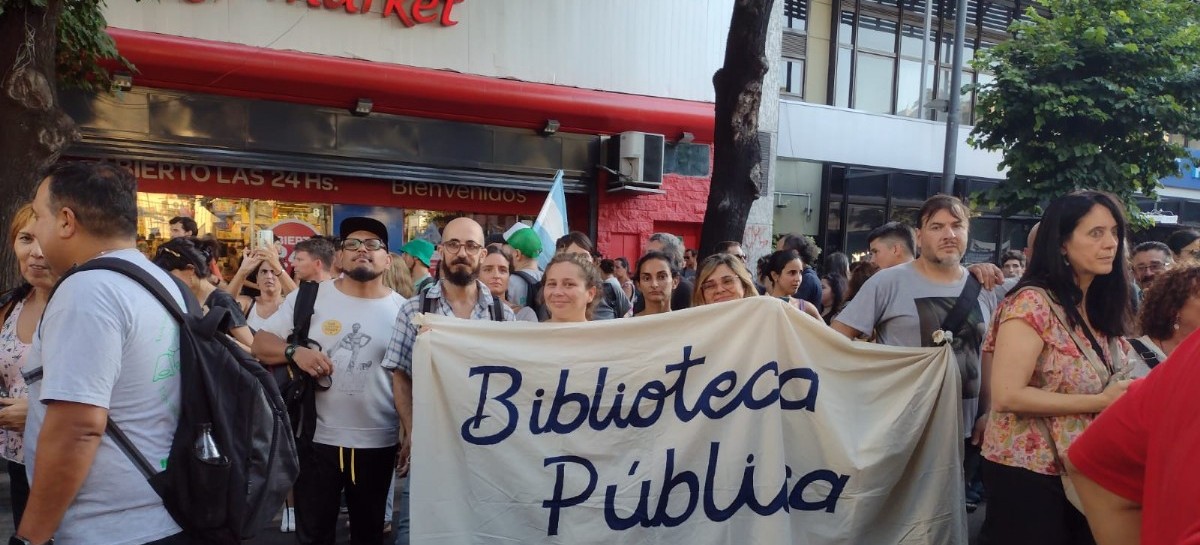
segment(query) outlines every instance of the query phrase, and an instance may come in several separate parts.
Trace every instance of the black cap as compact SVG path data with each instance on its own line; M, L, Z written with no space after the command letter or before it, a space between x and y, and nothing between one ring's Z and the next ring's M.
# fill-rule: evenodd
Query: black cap
M343 240L352 233L359 231L364 231L369 232L377 236L383 243L385 247L388 247L388 232L386 226L378 220L368 217L349 217L342 220L339 230L339 236Z

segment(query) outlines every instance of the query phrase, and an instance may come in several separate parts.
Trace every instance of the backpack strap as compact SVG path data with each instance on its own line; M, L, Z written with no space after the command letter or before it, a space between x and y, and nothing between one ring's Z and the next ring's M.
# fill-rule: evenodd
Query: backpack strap
M289 340L294 344L302 346L308 346L309 340L309 333L312 317L315 311L315 303L320 284L313 281L302 281L299 285L293 316L293 332Z
M126 260L118 258L96 258L72 269L59 280L51 294L51 298L63 281L74 274L92 270L106 270L119 273L136 282L152 294L174 319L181 328L181 341L186 334L186 318L183 310L169 293L165 286L144 269ZM145 478L149 479L156 474L155 469L110 416L107 420L105 432ZM190 315L195 316L203 315L199 303L187 288L176 277L170 276L182 293ZM37 380L41 379L41 369L37 369Z
M27 283L23 283L22 285L6 292L0 296L0 308L4 308L3 318L0 321L5 323L12 314L18 302L24 300L32 291L32 286Z
M494 296L492 298L493 303L491 308L492 320L500 322L504 321L503 304L502 298Z
M1152 369L1161 362L1156 352L1149 346L1140 339L1131 337L1127 339L1147 365L1148 367Z
M511 274L517 276L526 282L531 291L538 281L529 273L523 270L512 271Z
M967 270L967 280L954 305L942 322L941 329L956 335L968 318L972 310L978 306L978 296L983 285Z
M422 299L421 304L421 313L431 313L440 301L440 297L431 297L428 295L429 289L421 289L420 295Z
M106 270L119 273L136 282L152 294L181 325L184 321L185 313L171 294L167 291L165 286L143 268L124 259L108 257L103 257L91 260L68 271L56 284L51 293L51 298L65 280L76 273L97 270ZM192 295L190 290L179 280L173 276L168 275L174 282L182 294L187 308L187 315L200 316L203 312L198 300Z
M1020 291L1032 290L1042 295L1054 316L1061 323L1084 358L1091 366L1103 383L1108 384L1113 375L1113 370L1102 356L1100 347L1088 330L1086 323L1080 321L1079 326L1091 337L1087 344L1079 338L1071 324L1061 303L1052 297L1048 291L1042 288L1034 286L1025 286ZM1115 358L1117 343L1116 338L1110 338L1110 350ZM1128 373L1128 368L1124 371Z

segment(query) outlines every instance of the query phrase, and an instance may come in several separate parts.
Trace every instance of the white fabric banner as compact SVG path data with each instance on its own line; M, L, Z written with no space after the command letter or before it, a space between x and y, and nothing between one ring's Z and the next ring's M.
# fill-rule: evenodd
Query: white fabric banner
M577 324L498 323L422 316L432 330L419 336L414 357L414 439L411 516L413 544L522 543L586 544L967 544L961 461L960 383L950 350L895 348L850 341L776 298L758 297L650 317Z

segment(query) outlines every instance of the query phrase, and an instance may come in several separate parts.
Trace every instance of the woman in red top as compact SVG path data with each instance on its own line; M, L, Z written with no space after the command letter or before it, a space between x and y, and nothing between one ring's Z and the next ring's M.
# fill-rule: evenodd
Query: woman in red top
M1195 460L1200 447L1200 365L1200 336L1192 335L1146 378L1135 382L1124 396L1101 414L1070 448L1071 475L1088 514L1089 523L1099 545L1200 545L1200 469Z

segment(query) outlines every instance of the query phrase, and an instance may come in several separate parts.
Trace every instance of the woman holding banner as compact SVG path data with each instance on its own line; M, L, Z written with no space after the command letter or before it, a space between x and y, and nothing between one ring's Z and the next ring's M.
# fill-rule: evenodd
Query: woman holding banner
M696 285L698 289L694 291L692 306L697 306L734 300L759 295L743 262L731 254L719 253L710 256L704 260L696 277Z
M543 282L543 295L551 317L547 322L584 322L591 319L592 313L599 301L598 296L602 280L600 273L587 253L562 252L556 255L546 267Z
M682 277L669 256L659 251L650 251L637 261L636 277L637 285L645 301L645 309L641 312L634 315L638 317L669 312L671 308L671 300L674 289L678 284Z
M991 408L982 447L984 483L989 494L987 513L980 536L981 544L1094 544L1084 515L1075 505L1072 488L1064 487L1062 458L1069 447L1099 413L1121 396L1128 386L1125 336L1130 315L1124 241L1126 233L1125 212L1109 194L1085 190L1055 200L1048 207L1033 245L1033 255L1023 278L998 309L982 351L994 353L990 379Z

